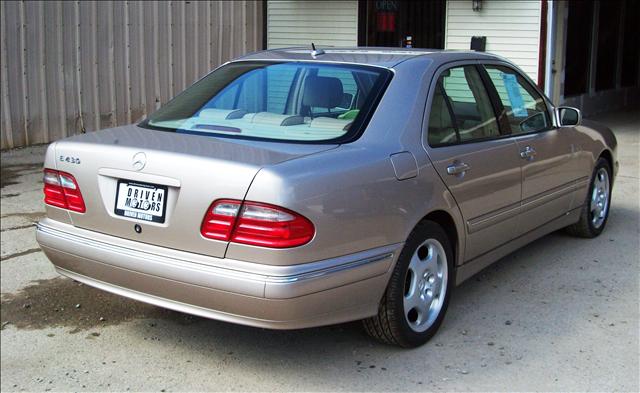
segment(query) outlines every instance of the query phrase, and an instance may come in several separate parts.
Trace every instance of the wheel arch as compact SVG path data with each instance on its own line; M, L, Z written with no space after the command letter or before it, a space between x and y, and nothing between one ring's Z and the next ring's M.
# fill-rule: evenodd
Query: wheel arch
M440 225L445 231L452 245L454 268L456 267L461 255L460 238L456 224L452 215L444 210L434 210L422 218L419 222L427 221L432 221Z
M601 158L605 159L608 163L611 171L611 178L610 180L612 188L614 184L617 171L615 165L613 153L608 149L606 148L601 151L599 155L597 156L596 161ZM595 167L595 162L594 165Z

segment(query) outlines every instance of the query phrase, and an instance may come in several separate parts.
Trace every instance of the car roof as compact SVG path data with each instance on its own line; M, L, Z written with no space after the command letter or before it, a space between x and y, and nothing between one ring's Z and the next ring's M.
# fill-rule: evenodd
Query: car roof
M392 68L404 62L419 58L431 58L440 62L475 59L480 60L503 60L501 57L483 52L458 50L393 48L383 47L316 47L324 53L313 56L311 46L307 47L300 46L267 50L251 53L234 60L238 61L256 60L275 61L297 61L328 62L358 64Z

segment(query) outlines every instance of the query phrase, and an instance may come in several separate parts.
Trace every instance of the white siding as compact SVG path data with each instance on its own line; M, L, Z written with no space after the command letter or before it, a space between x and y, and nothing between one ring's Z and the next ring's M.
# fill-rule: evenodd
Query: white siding
M357 31L358 5L357 1L282 1L268 0L267 5L267 48L273 48L304 45L309 47L312 41L315 45L331 46L357 46Z
M520 67L537 83L538 73L538 61L540 37L541 5L540 1L508 0L510 1L484 0L480 11L472 11L472 0L447 1L446 23L445 32L445 49L470 49L471 36L487 36L486 51L506 57Z

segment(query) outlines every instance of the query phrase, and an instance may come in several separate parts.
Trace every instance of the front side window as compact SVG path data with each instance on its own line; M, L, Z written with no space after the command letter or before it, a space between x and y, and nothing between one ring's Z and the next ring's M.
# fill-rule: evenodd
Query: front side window
M431 146L483 140L500 136L500 132L491 101L480 76L475 66L462 66L449 69L442 73L438 80L430 114L428 136L428 141Z
M141 126L167 131L218 136L231 136L243 138L259 138L268 140L317 142L324 141L343 141L358 133L364 128L391 76L391 72L381 68L352 65L292 62L236 62L224 66L202 79L152 115Z
M505 111L512 133L517 134L541 131L548 129L552 126L544 99L529 82L516 71L508 67L492 65L485 65L485 68L497 92Z

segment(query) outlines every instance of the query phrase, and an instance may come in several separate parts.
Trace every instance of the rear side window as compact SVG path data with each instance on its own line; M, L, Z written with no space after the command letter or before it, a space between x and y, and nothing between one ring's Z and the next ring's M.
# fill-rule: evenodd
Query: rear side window
M393 73L388 70L377 67L343 64L288 62L256 62L233 62L215 71L196 83L149 117L141 126L171 132L280 141L320 142L335 143L349 142L363 131Z
M527 133L541 131L551 128L551 123L549 114L544 99L529 82L516 71L508 67L492 65L485 65L485 68L500 98L501 103L504 107L511 130L513 134Z
M428 143L432 146L437 146L455 143L458 141L456 128L454 124L446 97L444 94L440 80L436 87L432 103L428 125Z
M500 132L491 101L477 69L472 65L452 68L443 72L438 80L430 114L428 136L428 141L431 146L443 145L447 144L478 141L500 136Z

